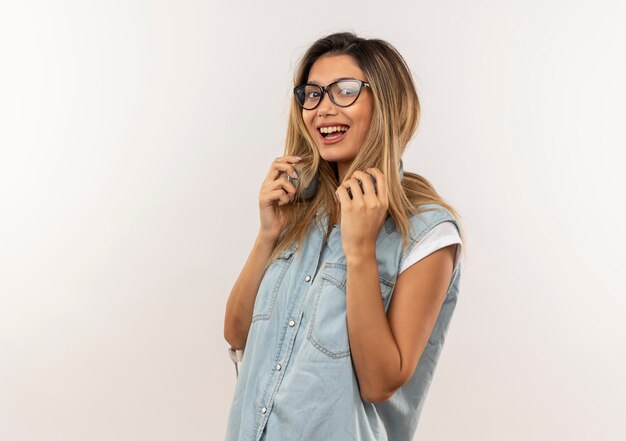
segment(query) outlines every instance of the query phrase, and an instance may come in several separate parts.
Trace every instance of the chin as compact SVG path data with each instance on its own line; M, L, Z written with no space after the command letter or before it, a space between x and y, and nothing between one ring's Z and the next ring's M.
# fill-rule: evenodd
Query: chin
M327 161L338 162L350 162L356 157L356 153L351 153L351 149L344 146L326 145L318 146L318 151L321 157Z
M320 154L321 158L330 163L346 162L350 162L353 160L352 159L337 155L331 155L325 154L327 155Z

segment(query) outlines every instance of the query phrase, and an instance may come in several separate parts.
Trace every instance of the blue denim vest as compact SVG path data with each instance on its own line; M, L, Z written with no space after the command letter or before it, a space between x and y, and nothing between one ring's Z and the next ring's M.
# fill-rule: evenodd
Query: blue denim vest
M295 241L268 268L261 282L255 302L252 321L230 411L226 435L226 441L316 441L366 441L410 441L414 434L457 300L460 277L460 265L455 269L443 304L427 344L411 379L384 402L370 403L362 401L351 359L346 318L346 262L342 248L340 225L333 226L328 241L324 240L327 217L320 210L310 225L302 249L298 250ZM435 226L444 221L451 221L459 228L457 221L443 206L428 203L437 209L410 218L412 228L411 239L407 249L402 250L402 238L389 215L375 243L384 308L387 312L399 271L405 258L416 243Z

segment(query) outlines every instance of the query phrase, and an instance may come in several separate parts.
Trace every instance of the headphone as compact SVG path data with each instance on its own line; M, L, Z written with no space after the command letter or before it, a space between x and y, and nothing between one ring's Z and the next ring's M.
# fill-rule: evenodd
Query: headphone
M300 192L300 198L306 201L312 199L315 195L317 191L319 179L319 175L317 173L313 179L307 187ZM296 186L296 190L298 191L298 187L299 179L291 177L287 174L285 174L287 180ZM404 175L403 172L403 164L402 159L400 159L399 166L399 170L400 180L402 180ZM376 180L374 176L370 174L373 184L375 190L376 192ZM352 199L352 194L350 188L347 189L350 198ZM298 176L301 176L300 170L294 166L296 169ZM358 181L362 192L363 188L361 181L357 179Z

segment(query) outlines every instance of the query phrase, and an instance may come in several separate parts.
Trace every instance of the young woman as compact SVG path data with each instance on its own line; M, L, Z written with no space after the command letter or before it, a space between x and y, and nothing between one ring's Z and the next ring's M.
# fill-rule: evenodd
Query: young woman
M271 164L259 194L260 230L248 259L228 298L225 315L224 336L233 349L246 349L238 376L226 434L227 441L325 440L412 440L457 299L463 234L458 213L440 197L428 181L415 173L403 173L400 158L419 123L419 102L409 68L394 47L380 39L362 39L351 33L336 33L317 40L307 51L297 67L284 156L278 157Z

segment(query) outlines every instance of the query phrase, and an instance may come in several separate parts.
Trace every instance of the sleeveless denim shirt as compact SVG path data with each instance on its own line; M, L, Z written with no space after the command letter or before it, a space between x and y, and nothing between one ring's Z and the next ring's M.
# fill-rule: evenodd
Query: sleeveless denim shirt
M226 433L226 441L412 441L457 300L460 277L460 264L455 268L443 303L428 341L411 378L386 401L371 403L362 401L351 357L346 318L346 286L347 266L342 247L340 225L334 225L326 242L327 215L320 210L309 226L302 250L297 250L297 241L289 247L268 267L261 281L254 306L253 316L231 406ZM437 204L426 204L437 209L411 216L411 239L406 249L402 250L402 239L391 216L387 217L375 243L381 293L386 313L392 298L395 284L405 258L416 243L435 226L445 221L451 221L459 229L458 223L448 210Z

